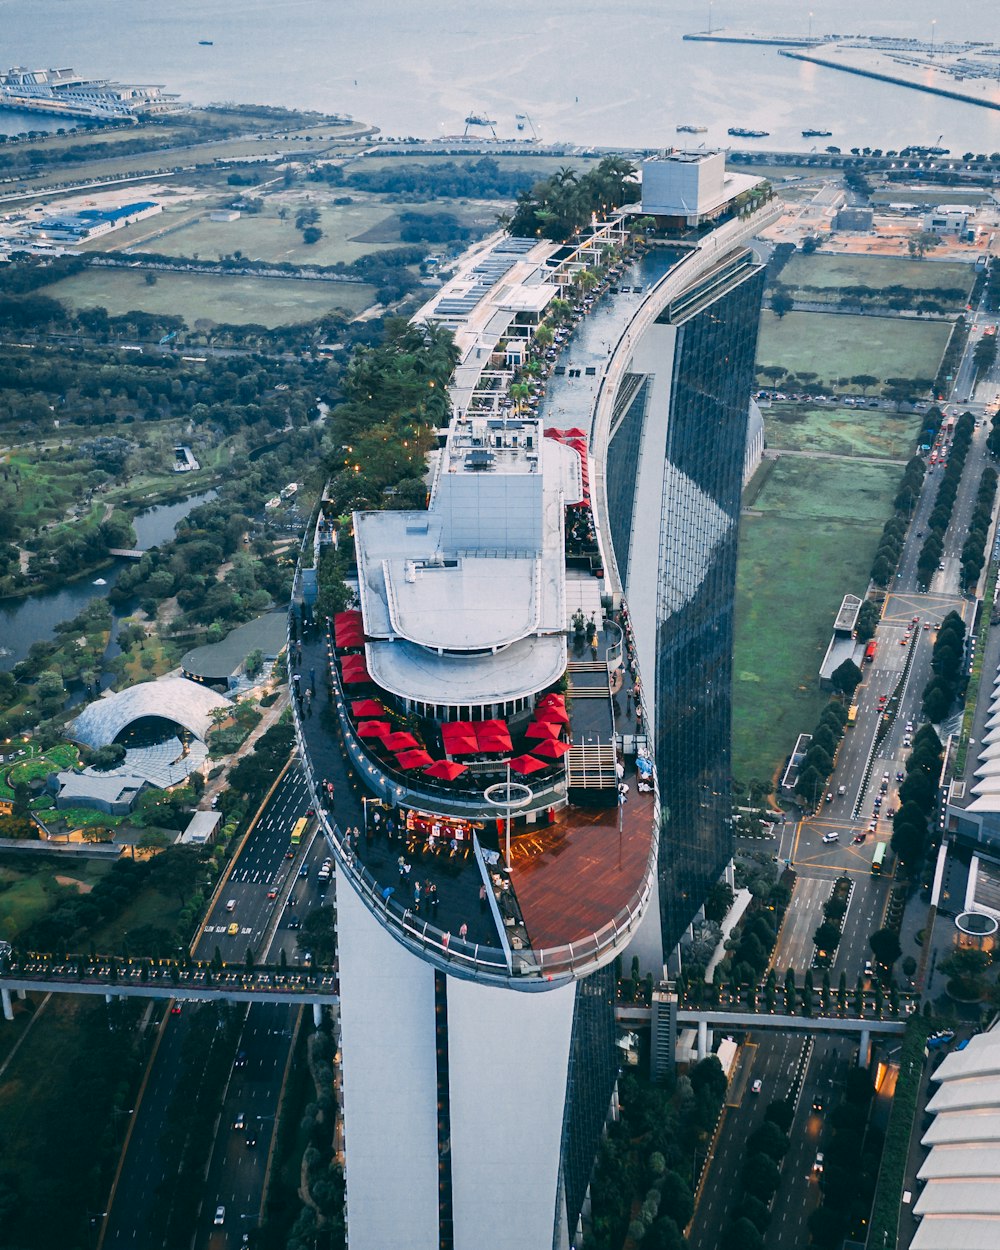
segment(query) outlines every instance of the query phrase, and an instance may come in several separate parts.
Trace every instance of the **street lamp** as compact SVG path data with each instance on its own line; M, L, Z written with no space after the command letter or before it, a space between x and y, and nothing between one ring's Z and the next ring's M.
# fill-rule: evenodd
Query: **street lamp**
M506 764L506 781L492 784L484 790L483 796L492 806L506 809L505 862L506 870L509 874L511 867L510 851L512 810L526 806L532 799L533 793L530 787L525 784L511 781L510 759Z

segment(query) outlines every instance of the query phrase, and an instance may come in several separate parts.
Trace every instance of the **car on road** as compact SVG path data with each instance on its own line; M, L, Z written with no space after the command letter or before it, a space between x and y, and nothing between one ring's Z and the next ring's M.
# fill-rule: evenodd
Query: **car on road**
M824 1103L821 1097L818 1095L813 1098L812 1108L814 1112L822 1113L824 1109Z
M300 928L300 921L298 917L294 916L287 922L287 929L296 930Z
M228 926L227 931L228 935L233 936L237 935L239 932L239 925L237 922L233 922Z
M903 748L910 748L912 745L912 738L910 734L905 734L903 741Z
M895 775L895 779L897 782L901 782L905 779L905 775L902 770L898 770Z
M257 1144L256 1132L251 1131L246 1138L246 1146L249 1148L254 1148Z
M247 1060L247 1055L245 1050L240 1050L235 1061L235 1068L242 1068L246 1066Z
M175 1015L180 1015L182 1011L181 1003L174 1002L170 1010L170 1014Z
M823 844L827 844L839 841L839 833L833 830L832 832L825 834L822 839Z
M913 732L914 726L912 720L908 720L905 725L905 732L909 734Z
M244 1129L246 1124L245 1117L245 1113L240 1112L235 1119L233 1126L234 1130L240 1130Z
M232 898L227 901L225 910L230 913L234 912L236 908L237 904L237 900L234 898Z
M276 886L270 889L267 894L267 898L270 900L274 900L277 896L278 890Z
M758 1078L753 1083L751 1089L751 1093L758 1096L762 1090L762 1079Z
M824 1156L822 1152L817 1152L813 1166L813 1172L817 1174L822 1174L824 1169Z
M300 869L298 875L301 878L307 878L309 874L309 868L307 864L304 864Z
M825 802L829 804L833 801L833 793L829 791L826 795Z
M865 842L867 837L866 833L862 831L855 835L852 840L853 844L860 844Z
M840 785L837 792L839 796L844 796L846 793L846 785Z
M225 1205L218 1205L216 1208L213 1223L216 1226L220 1226L224 1225L225 1219Z

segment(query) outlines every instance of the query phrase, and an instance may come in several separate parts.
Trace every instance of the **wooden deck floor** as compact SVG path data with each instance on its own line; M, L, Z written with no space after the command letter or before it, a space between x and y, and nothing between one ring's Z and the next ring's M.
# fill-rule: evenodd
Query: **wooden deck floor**
M569 807L559 813L555 823L518 834L511 843L512 881L532 948L537 949L566 945L602 929L633 897L643 881L654 831L654 796L637 793L634 774L625 777L631 788L622 812L622 832L619 838L618 808L596 809Z

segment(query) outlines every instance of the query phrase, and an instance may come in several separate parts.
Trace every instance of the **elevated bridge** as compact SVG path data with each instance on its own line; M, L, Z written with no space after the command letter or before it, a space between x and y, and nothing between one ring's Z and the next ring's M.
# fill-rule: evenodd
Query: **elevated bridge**
M59 961L41 958L0 966L0 996L6 1020L13 1017L12 991L22 998L26 992L86 994L112 997L136 997L198 1002L213 997L238 1002L279 1002L313 1005L315 1009L339 1003L339 982L333 971L305 968L264 968L251 970L242 966L224 965L220 967L204 963L183 964L167 960L107 960L91 962L83 959Z

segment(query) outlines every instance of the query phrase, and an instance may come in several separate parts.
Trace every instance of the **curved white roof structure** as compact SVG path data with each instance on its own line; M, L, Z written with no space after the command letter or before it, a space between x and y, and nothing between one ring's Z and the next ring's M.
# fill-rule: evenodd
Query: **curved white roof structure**
M917 1175L926 1184L914 1207L914 1214L922 1219L911 1244L911 1250L993 1250L1000 1242L1000 1038L999 1029L972 1038L964 1050L949 1054L930 1078L940 1086L928 1104L928 1110L939 1113L921 1143L932 1148Z
M109 694L91 704L67 726L69 736L89 747L96 748L112 743L124 729L140 719L154 717L169 720L179 725L203 741L211 725L211 713L214 708L229 706L229 699L217 692L183 677L165 677L153 682L143 683L117 693Z

